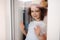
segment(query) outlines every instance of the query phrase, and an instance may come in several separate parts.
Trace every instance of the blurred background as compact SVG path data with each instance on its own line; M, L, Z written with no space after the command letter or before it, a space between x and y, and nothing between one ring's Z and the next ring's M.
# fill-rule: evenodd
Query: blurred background
M24 9L24 3L22 3L20 1L14 0L14 1L11 1L11 0L0 0L0 40L12 40L13 39L13 40L22 40L22 34L19 27L19 23L20 23L20 21L24 20L22 18L23 18L22 14L20 14L20 12L23 13L22 11ZM59 4L60 4L60 0L48 0L48 5L49 5L49 8L48 8L49 10L48 10L48 31L47 32L48 34L47 34L47 40L59 40L60 14L59 14L59 8L60 8ZM11 7L11 3L14 9L12 9L12 7ZM11 11L12 11L12 15L11 15ZM11 32L12 32L12 35ZM15 4L13 5L13 4ZM19 4L17 5L17 4ZM21 6L21 5L23 5ZM23 6L23 8L22 7ZM16 15L14 16L14 15ZM14 17L16 17L14 18ZM11 18L13 18L11 19ZM51 20L51 19L53 19ZM12 22L11 21L12 20ZM15 20L13 21L13 20ZM11 25L13 25L11 26ZM12 27L12 26L14 26ZM11 29L13 29L11 30ZM13 30L13 32L12 31ZM12 3L11 2L12 2ZM12 3L13 3L13 4ZM21 9L21 10L20 9ZM13 10L14 10L14 11ZM19 10L20 10L20 11ZM58 10L58 11L57 11ZM13 16L13 17L12 17ZM21 17L20 16L21 16ZM20 18L20 19L19 19ZM18 20L19 19L19 20ZM12 24L11 23L12 23ZM15 32L15 33L14 33Z

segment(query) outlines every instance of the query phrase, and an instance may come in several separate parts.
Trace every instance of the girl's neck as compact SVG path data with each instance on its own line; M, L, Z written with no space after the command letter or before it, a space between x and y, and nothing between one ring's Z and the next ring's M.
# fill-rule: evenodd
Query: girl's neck
M40 21L40 19L36 19L36 21Z

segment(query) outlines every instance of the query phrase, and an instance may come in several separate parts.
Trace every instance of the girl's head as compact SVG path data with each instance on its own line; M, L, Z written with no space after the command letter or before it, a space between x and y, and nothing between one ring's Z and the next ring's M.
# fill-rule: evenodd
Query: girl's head
M29 14L33 19L37 20L38 19L43 20L44 16L44 11L45 13L44 8L41 8L37 5L31 5L31 7L29 9Z

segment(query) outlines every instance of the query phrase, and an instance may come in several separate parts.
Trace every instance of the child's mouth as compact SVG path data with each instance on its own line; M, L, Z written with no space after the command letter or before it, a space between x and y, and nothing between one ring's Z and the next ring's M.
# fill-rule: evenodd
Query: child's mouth
M36 17L37 17L37 15L33 16Z

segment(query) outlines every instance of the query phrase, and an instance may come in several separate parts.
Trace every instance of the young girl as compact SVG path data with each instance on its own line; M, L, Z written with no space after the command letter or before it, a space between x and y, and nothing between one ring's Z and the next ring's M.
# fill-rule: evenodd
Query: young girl
M46 26L45 26L45 23L43 22L43 19L44 19L44 11L43 11L43 8L40 8L40 6L37 5L31 5L31 7L29 8L29 15L33 18L33 21L30 22L30 24L29 24L28 32L26 36L26 39L25 40L46 40L46 39L44 39L44 37L46 38ZM37 32L36 29L37 29ZM37 28L38 28L38 29ZM44 35L44 36L43 36Z

